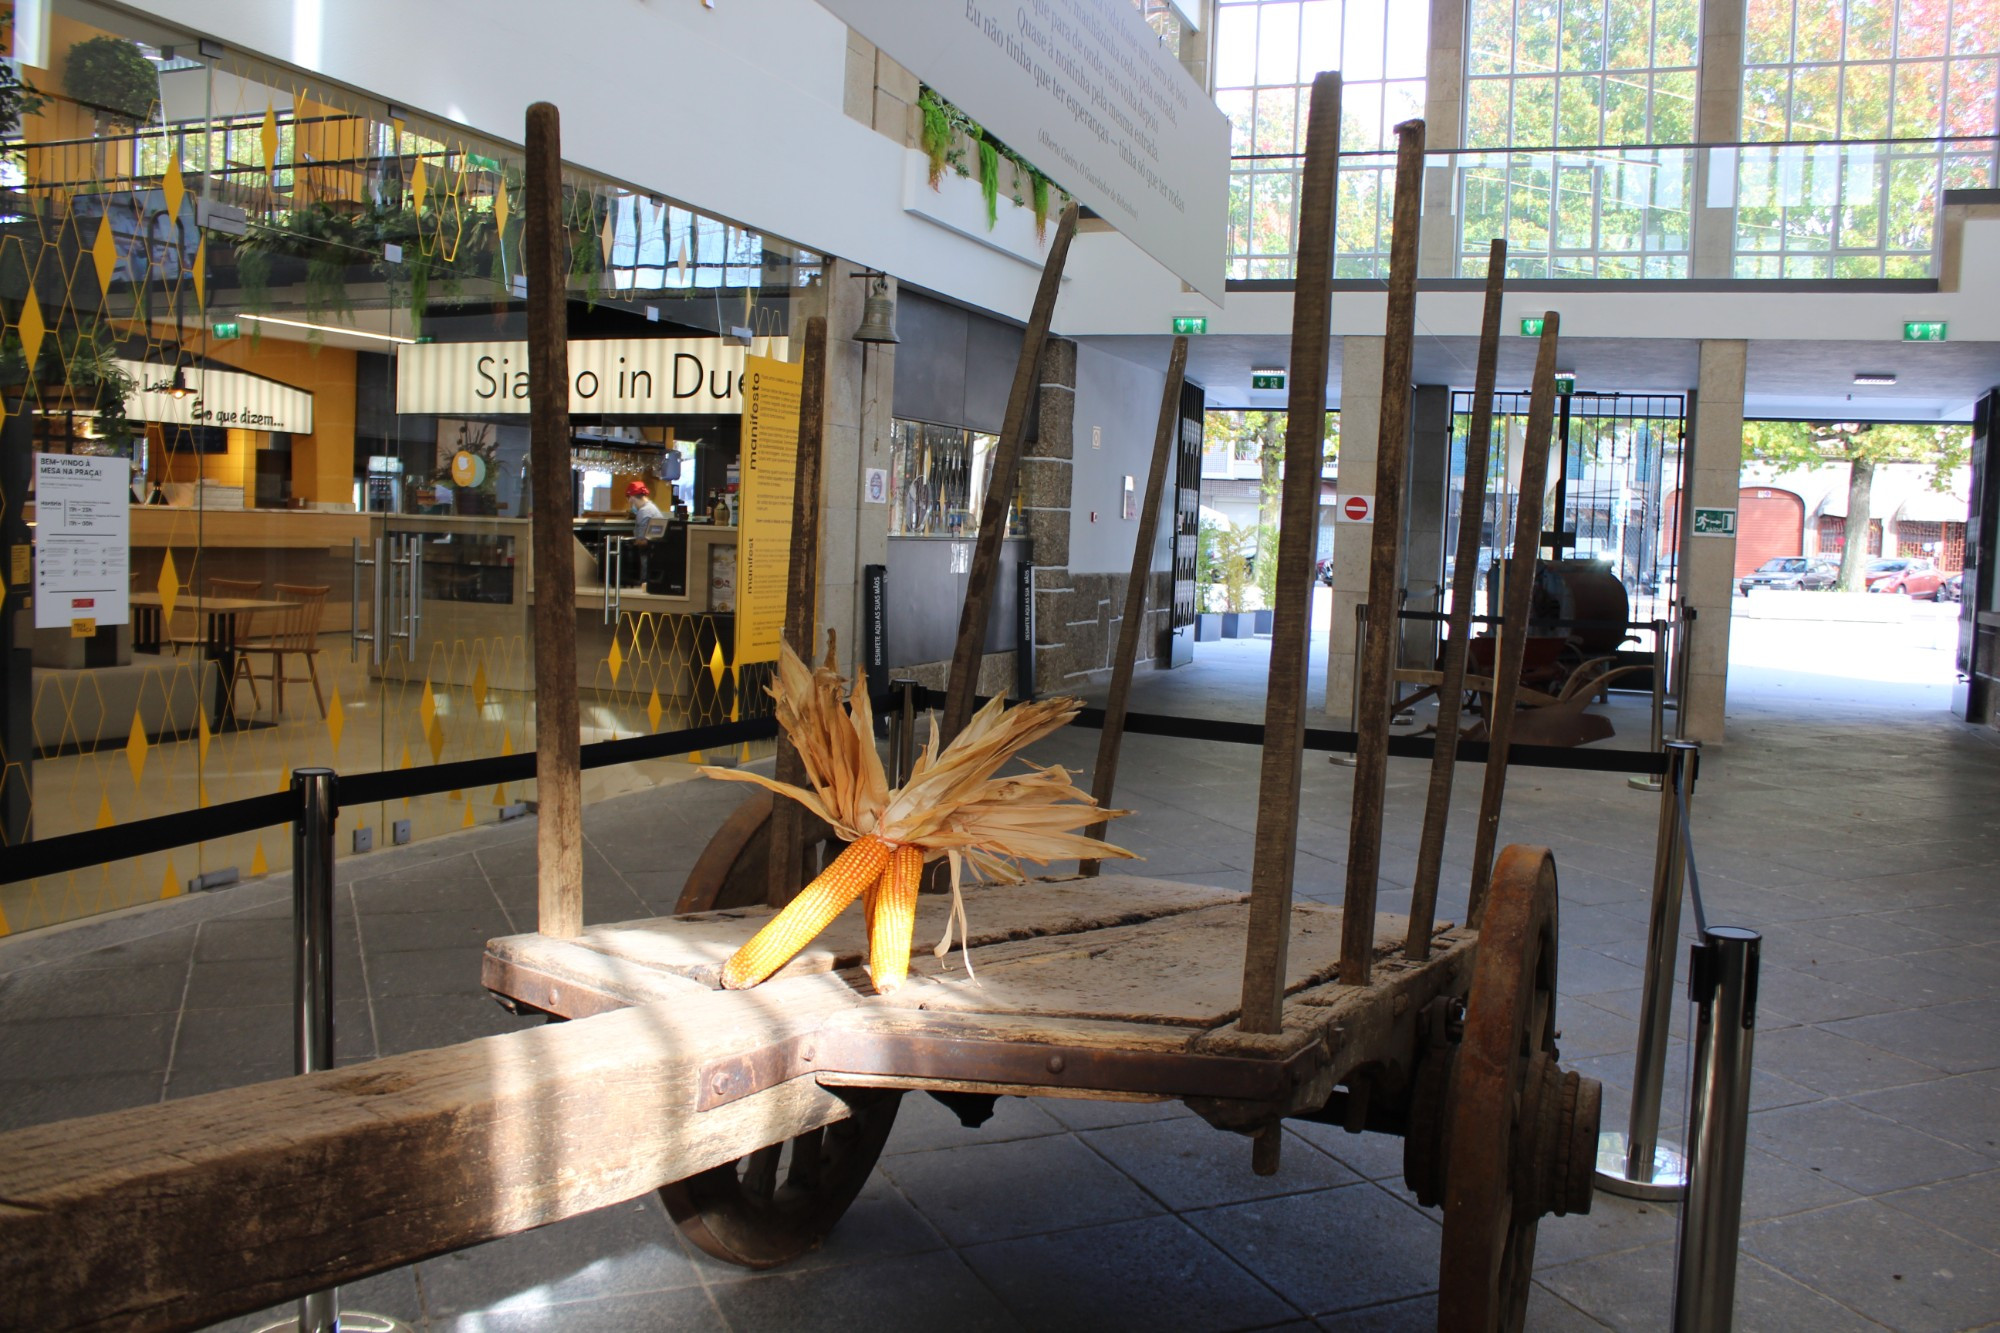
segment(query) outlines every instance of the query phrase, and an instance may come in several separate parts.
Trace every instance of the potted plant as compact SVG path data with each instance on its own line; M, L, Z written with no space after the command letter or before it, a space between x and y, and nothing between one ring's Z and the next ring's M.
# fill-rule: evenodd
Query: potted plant
M1221 619L1221 636L1227 638L1251 637L1254 629L1254 613L1248 609L1248 593L1253 578L1251 561L1255 538L1254 531L1222 526L1217 532L1215 544L1215 563L1222 586L1223 609Z
M1261 524L1256 530L1256 562L1255 577L1260 597L1260 607L1254 613L1254 632L1260 636L1273 633L1278 561L1279 539L1277 527L1271 524Z

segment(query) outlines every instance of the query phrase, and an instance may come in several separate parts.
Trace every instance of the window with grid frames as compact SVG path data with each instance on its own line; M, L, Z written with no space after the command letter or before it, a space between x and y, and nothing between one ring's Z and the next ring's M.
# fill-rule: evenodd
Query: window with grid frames
M1994 136L2000 132L2000 0L1748 0L1741 133L1745 141L1779 143L1890 140L1898 142L1840 147L1743 149L1735 166L1735 274L1740 277L1844 278L1929 276L1932 272L1936 219L1943 189L1989 187L1996 182Z
M1473 0L1468 21L1466 147L1536 148L1689 143L1694 139L1699 0Z
M1394 175L1394 125L1423 114L1428 53L1428 5L1419 0L1218 0L1215 9L1215 99L1232 124L1228 277L1235 279L1285 279L1293 276L1298 185L1312 78L1321 70L1338 69L1343 73L1339 229L1336 277L1372 277L1386 275Z

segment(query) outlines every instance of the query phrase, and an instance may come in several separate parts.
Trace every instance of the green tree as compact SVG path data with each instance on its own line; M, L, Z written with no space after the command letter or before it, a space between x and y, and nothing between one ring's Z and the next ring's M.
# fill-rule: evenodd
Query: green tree
M1204 429L1209 440L1228 444L1231 457L1241 460L1255 459L1260 465L1260 493L1258 526L1274 529L1278 526L1287 412L1281 411L1250 410L1210 412ZM1327 412L1322 457L1327 460L1337 459L1339 443L1338 413Z
M1970 429L1959 425L1913 425L1890 423L1765 421L1746 423L1744 430L1744 459L1773 466L1780 474L1840 462L1849 466L1848 504L1838 587L1847 592L1863 591L1862 571L1867 559L1868 529L1873 478L1877 464L1895 462L1919 463L1930 467L1930 485L1939 492L1948 489L1952 472L1968 460Z

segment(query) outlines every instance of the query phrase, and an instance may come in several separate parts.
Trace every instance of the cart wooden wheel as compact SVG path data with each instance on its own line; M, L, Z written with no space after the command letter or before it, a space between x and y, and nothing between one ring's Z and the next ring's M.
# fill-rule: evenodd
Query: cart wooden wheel
M821 1243L844 1214L870 1175L894 1124L900 1092L859 1093L852 1117L788 1141L768 1146L736 1161L661 1188L660 1194L677 1226L693 1244L716 1258L751 1269L767 1269L795 1260Z
M1557 902L1555 867L1548 849L1515 845L1502 850L1493 873L1464 1018L1463 1038L1450 1062L1443 1108L1443 1229L1438 1328L1456 1330L1521 1330L1531 1285L1537 1225L1543 1214L1588 1211L1602 1086L1557 1067L1555 1045Z
M770 825L777 797L768 790L754 788L711 838L688 875L674 911L678 914L762 905L766 902ZM808 864L816 867L835 835L829 826L809 814L803 814Z

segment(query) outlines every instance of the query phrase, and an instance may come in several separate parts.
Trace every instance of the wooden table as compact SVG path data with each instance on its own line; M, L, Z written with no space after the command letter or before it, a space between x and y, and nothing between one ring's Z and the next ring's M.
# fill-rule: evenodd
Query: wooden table
M201 621L203 658L218 665L215 684L216 696L209 713L216 731L235 724L232 666L237 647L247 639L249 622L256 613L281 611L291 603L269 599L183 595L174 599L174 611L190 611ZM133 618L133 643L135 651L157 652L166 640L168 618L164 600L158 593L133 593L130 598Z

